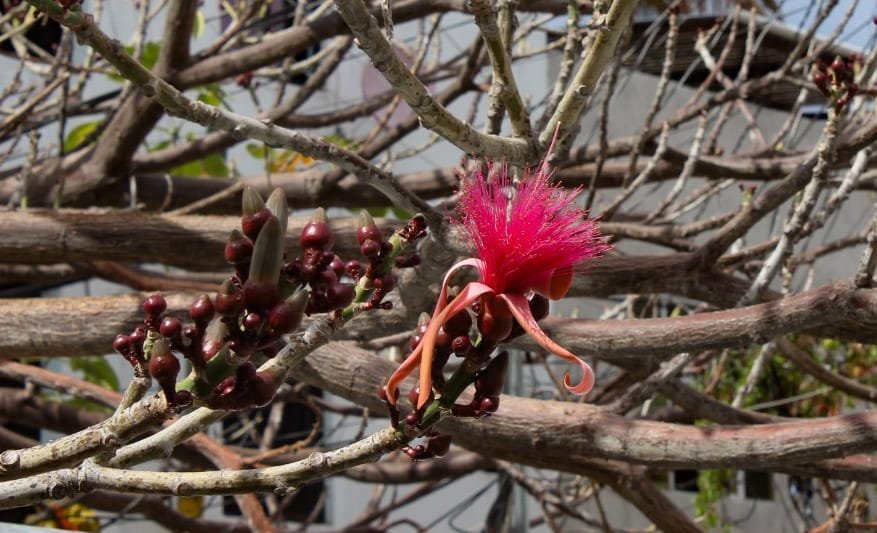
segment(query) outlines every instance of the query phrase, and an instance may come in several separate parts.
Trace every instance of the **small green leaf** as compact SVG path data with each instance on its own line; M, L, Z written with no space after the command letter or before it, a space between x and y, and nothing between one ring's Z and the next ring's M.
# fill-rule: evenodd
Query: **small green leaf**
M203 11L199 9L196 13L192 30L192 34L193 38L198 38L202 36L204 32L205 26L205 17Z
M69 365L72 371L77 372L81 372L85 380L108 389L115 391L119 391L119 383L118 378L111 366L104 357L98 356L83 356L79 357L74 357L69 359Z
M263 145L252 143L248 143L245 147L247 151L253 158L260 159L265 159L267 154L265 146Z
M224 158L219 154L212 154L201 160L203 172L207 175L213 177L227 177L229 174L229 170Z
M70 152L78 148L91 137L91 136L97 129L100 123L99 121L94 121L81 124L73 128L68 134L64 142L64 152Z

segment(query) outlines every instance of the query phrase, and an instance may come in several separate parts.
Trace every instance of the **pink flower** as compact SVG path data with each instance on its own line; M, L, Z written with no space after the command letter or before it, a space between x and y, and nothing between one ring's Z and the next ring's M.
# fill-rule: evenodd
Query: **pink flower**
M474 244L479 257L459 261L446 273L435 310L420 343L390 378L386 387L387 396L394 404L397 387L419 365L420 371L418 409L428 401L432 389L431 368L439 329L447 319L464 310L475 302L480 301L482 311L496 315L501 323L505 317L510 328L512 317L533 339L547 350L580 367L584 377L574 386L568 373L563 380L566 388L576 394L585 394L594 386L594 372L588 364L549 338L540 327L531 312L527 295L536 292L552 299L562 298L570 287L575 267L607 251L611 247L603 242L596 222L587 218L587 213L574 203L579 191L569 191L548 182L551 174L546 158L536 173L525 177L515 188L503 165L497 176L487 177L479 171L462 187L460 202L461 218L458 222ZM467 285L451 302L447 302L447 291L450 279L457 270L466 266L478 269L480 280Z

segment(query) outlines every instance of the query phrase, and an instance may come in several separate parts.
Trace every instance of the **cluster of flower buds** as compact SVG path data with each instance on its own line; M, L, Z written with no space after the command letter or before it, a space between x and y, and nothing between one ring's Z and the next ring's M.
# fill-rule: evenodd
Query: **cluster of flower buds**
M185 326L178 318L164 315L167 305L161 294L150 296L144 304L145 321L130 334L117 336L114 346L140 373L148 372L159 383L172 407L193 402L193 393L200 403L212 408L231 410L247 409L268 404L282 382L284 376L258 370L251 360L254 356L273 358L282 346L282 336L298 329L305 314L339 311L350 306L356 294L356 285L342 279L345 275L357 281L366 276L372 290L369 301L382 308L381 300L394 284L391 270L396 264L398 249L385 240L372 219L360 219L359 242L368 261L366 268L354 261L346 264L331 251L334 239L325 212L318 208L300 235L302 255L286 262L285 251L288 211L284 192L277 188L265 202L256 191L248 188L243 193L241 229L232 231L224 249L224 258L235 270L234 275L225 280L213 298L206 294L199 295L189 308L190 324ZM188 359L193 370L188 390L175 391L180 365L177 353ZM422 217L415 217L398 235L409 241L422 236L425 229Z
M478 418L495 412L499 406L499 396L503 387L508 365L508 353L503 351L491 360L485 368L477 373L475 380L475 393L471 402L465 405L455 404L452 409L453 416Z
M192 403L192 395L187 391L175 391L175 383L180 370L179 359L170 351L175 341L166 334L167 328L166 324L179 324L179 320L169 316L162 318L167 308L166 300L160 293L149 296L144 302L143 307L146 316L142 325L138 325L130 334L120 334L116 336L113 346L132 366L137 374L143 375L145 370L157 381L165 396L168 406L172 408L182 408Z
M848 60L838 56L834 59L831 64L827 64L823 61L817 59L812 76L812 80L820 92L832 102L835 112L839 112L858 94L868 94L873 96L877 93L874 89L866 90L861 90L855 80L856 75L862 67L863 57L858 54L851 54Z
M340 281L345 273L345 263L331 249L334 243L334 237L325 212L322 208L317 208L302 231L300 237L302 255L283 265L283 271L289 280L300 285L309 285L311 295L306 310L308 314L329 312L345 308L351 303L355 295L355 284Z
M438 457L442 457L447 454L450 449L452 439L450 435L444 435L432 432L426 438L426 444L418 444L414 446L406 446L401 450L412 459L416 461L429 459Z

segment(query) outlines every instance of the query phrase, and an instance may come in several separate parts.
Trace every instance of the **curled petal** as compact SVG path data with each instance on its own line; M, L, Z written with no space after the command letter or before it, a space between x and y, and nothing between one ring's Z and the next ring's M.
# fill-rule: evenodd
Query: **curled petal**
M466 266L470 266L479 270L479 272L483 270L484 266L484 262L482 260L475 258L470 258L458 262L451 266L449 270L445 274L438 299L433 314L435 316L444 309L447 303L447 292L450 280L454 273L461 268Z
M396 405L396 392L400 383L411 374L420 363L423 347L423 339L408 357L405 360L394 372L390 377L385 387L387 394L387 401L392 405Z
M595 375L590 365L549 338L535 320L530 310L528 301L523 295L511 294L500 294L497 296L507 302L510 310L523 329L542 347L569 362L577 365L581 368L583 376L579 383L572 385L569 373L564 376L564 386L571 392L578 395L586 394L595 384Z
M492 288L478 282L471 282L445 307L431 318L428 328L423 337L421 344L423 348L420 365L419 395L416 408L420 409L428 400L432 388L431 369L437 336L441 327L446 319L463 310L473 302L485 294L494 292Z
M389 403L394 406L396 402L395 394L399 385L406 378L420 365L424 346L425 334L418 345L400 366L394 372L389 379L385 389L387 393ZM447 292L450 280L454 273L462 267L469 266L480 269L483 263L480 259L469 258L453 265L444 276L439 297L430 323L435 322L435 318L447 307ZM431 383L428 377L426 386L424 386L423 372L421 372L421 390L431 390ZM434 339L428 361L424 366L428 369L431 368ZM438 328L433 336L437 334Z

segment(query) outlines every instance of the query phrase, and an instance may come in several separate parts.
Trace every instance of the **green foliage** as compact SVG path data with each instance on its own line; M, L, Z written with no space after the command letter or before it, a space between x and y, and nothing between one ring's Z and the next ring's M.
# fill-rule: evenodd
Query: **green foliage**
M105 358L100 356L82 356L70 358L69 365L73 372L80 372L84 380L97 385L117 392L120 388L118 377L115 372Z
M697 480L698 492L694 499L694 506L699 521L709 528L720 528L728 530L730 525L725 523L717 507L717 503L728 494L734 485L734 471L727 469L700 470Z
M250 156L264 161L264 167L266 171L270 173L289 172L295 171L300 166L308 166L314 164L314 159L295 151L283 149L270 148L262 144L252 143L248 143L245 148Z
M87 122L79 125L70 130L65 139L63 147L66 154L80 147L92 139L100 124L100 121L94 121L92 122Z
M136 58L142 65L151 70L156 63L160 53L161 47L159 43L152 41L146 41L142 47L140 56ZM118 74L111 74L108 78L119 83L123 83L126 80ZM133 55L135 50L134 45L125 45L126 54Z

